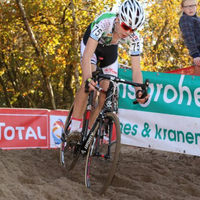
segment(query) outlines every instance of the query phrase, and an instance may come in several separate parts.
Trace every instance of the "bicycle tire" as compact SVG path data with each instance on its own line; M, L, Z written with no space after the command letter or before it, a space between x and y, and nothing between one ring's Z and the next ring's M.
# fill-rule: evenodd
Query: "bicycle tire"
M116 168L118 161L120 150L121 137L119 120L115 113L110 112L105 114L105 116L103 126L99 126L97 130L101 129L101 133L102 133L105 133L106 125L108 125L109 134L108 141L105 135L106 134L102 134L99 141L98 136L98 131L94 134L94 137L92 141L89 146L86 159L85 174L85 186L96 192L100 193L101 194L105 193L105 192L110 185L113 179ZM111 153L110 158L105 156L107 153L108 149L109 143L111 146ZM95 151L98 147L97 143L98 145L99 143L99 156L95 155ZM114 138L113 123L115 126L115 131L116 135Z
M75 105L72 105L69 111L69 113L65 122L64 129L65 133L62 134L60 149L60 162L61 166L67 167L65 168L68 170L72 170L76 164L79 157L79 150L77 145L71 146L68 145L66 141L66 138L69 132L69 127L71 122L71 118L74 106Z

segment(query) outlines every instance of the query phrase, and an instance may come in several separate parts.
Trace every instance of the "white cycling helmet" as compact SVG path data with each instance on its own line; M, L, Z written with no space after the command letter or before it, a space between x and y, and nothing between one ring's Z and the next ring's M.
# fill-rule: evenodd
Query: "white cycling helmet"
M123 22L128 26L133 29L137 29L138 28L143 24L145 19L145 15L143 7L137 0L125 0L121 5L119 9L119 17L120 23Z

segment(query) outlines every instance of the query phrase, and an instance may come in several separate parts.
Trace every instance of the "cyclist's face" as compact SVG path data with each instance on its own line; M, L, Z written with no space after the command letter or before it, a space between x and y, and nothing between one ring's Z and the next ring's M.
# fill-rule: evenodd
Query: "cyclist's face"
M197 1L195 0L187 0L185 1L184 2L182 7L182 11L186 13L188 16L192 16L196 14L197 8Z
M120 37L121 38L125 38L130 35L133 31L133 30L124 23L122 22L121 24L118 17L116 21L117 22L116 25L118 27L116 27L118 34Z

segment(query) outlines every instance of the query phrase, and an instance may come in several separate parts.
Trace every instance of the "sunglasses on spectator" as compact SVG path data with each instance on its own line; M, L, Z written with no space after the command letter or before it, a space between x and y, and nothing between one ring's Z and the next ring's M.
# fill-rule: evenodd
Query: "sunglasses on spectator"
M137 29L133 29L125 24L126 23L122 22L120 24L122 28L126 31L129 31L133 32Z
M196 7L198 5L187 5L189 6L184 6L182 7L187 9L192 8L192 9Z

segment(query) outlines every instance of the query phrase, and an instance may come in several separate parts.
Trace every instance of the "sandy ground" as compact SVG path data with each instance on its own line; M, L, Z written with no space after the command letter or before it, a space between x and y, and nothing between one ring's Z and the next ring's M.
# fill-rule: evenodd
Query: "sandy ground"
M111 185L103 196L93 192L89 189L85 188L84 183L84 165L80 163L85 161L82 157L77 166L70 172L59 165L59 151L54 149L48 150L37 149L17 150L4 151L0 149L0 200L67 200L91 199L106 200L110 199L117 200L200 200L200 157L191 156L166 152L134 147L122 146L121 153L114 179Z

